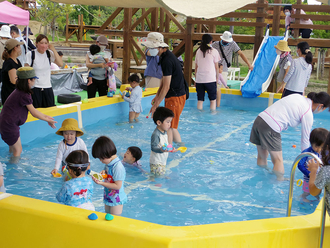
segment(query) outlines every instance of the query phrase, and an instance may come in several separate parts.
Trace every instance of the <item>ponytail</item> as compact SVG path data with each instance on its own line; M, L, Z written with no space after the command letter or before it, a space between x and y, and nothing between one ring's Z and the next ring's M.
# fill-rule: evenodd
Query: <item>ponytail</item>
M314 93L316 92L310 92L307 96L307 98L311 99L314 102L312 103L316 103L323 104L323 108L327 108L330 107L330 97L328 93L324 92Z
M299 48L302 54L305 55L305 59L306 63L311 64L312 64L313 58L313 56L311 52L309 44L306 42L300 42L297 46L297 48Z
M209 34L205 34L202 36L202 40L201 44L199 48L203 53L203 57L205 58L205 55L208 50L212 49L209 45L209 44L213 39L213 37Z
M9 51L6 49L4 49L2 56L2 60L5 61L9 59L10 57L10 55L13 49Z

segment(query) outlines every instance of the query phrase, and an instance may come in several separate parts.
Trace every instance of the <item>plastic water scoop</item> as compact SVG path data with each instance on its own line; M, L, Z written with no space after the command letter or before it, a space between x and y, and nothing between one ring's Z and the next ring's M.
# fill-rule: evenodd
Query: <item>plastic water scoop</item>
M188 147L180 147L176 149L182 153L186 152L187 148Z

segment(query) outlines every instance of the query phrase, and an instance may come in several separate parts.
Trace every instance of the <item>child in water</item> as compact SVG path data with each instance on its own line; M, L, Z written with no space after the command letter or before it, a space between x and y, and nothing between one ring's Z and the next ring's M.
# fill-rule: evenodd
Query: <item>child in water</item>
M326 138L329 132L326 129L322 128L317 128L312 130L310 134L310 142L311 146L308 148L302 151L303 152L308 152L313 153L319 157L321 157L322 146L323 147L326 140ZM308 184L309 184L310 172L307 168L308 162L311 158L309 157L303 157L298 164L298 169L304 174L303 189L303 193L301 196L303 201L305 202L309 202L311 201L306 198L310 195ZM319 200L319 194L315 197Z
M67 156L73 151L78 150L82 150L86 152L88 154L86 145L85 145L84 141L80 138L78 138L84 134L82 130L78 127L78 121L72 118L69 118L64 120L61 127L56 133L56 134L64 137L64 139L59 143L58 147L55 164L55 168L51 171L51 174L56 174L62 166L64 170L66 165L65 161Z
M146 173L147 172L143 170L142 167L141 163L138 161L140 160L142 156L142 152L140 148L135 146L130 146L132 147L128 147L126 152L125 153L122 162L134 166L132 167L136 167L141 170L141 171Z
M313 159L308 163L308 170L310 171L309 188L310 194L314 196L318 196L322 191L323 187L325 189L326 209L330 217L330 168L329 164L330 160L330 133L329 133L326 140L321 153L322 157L322 161L324 165L320 168L320 164Z
M126 175L126 172L124 167L120 160L116 155L117 151L116 147L111 139L105 136L100 136L94 143L92 147L92 156L99 159L105 166L104 170L102 170L100 174L107 175L107 178L102 181L98 180L92 176L92 178L95 183L100 185L104 187L104 196L105 212L115 215L121 215L123 210L123 206L127 201L127 196L124 190L124 183Z
M158 107L154 113L153 118L154 122L157 126L154 131L151 137L151 143L150 166L150 173L157 175L164 175L166 171L166 166L168 155L168 150L163 149L163 145L168 144L168 137L167 132L171 126L171 122L175 114L170 109L163 107ZM177 150L173 149L173 153Z
M93 183L90 177L85 176L85 173L90 167L88 155L85 151L81 150L77 150L72 152L68 155L66 159L67 167L69 173L72 178L71 180L64 183L61 189L56 195L57 201L66 205L71 206L94 211L95 209L91 199L93 194Z
M139 85L140 79L137 74L131 74L133 75L129 76L128 81L130 84L131 88L127 88L125 89L131 91L131 93L130 97L126 97L123 93L122 97L125 101L129 102L129 121L131 124L134 120L138 123L138 118L140 113L143 111L142 108L141 102L142 98L142 90L140 86Z

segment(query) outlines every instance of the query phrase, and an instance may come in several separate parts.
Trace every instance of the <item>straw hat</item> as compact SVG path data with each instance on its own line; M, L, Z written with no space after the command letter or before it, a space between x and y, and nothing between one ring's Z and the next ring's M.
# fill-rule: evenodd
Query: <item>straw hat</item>
M70 118L63 120L61 128L55 133L58 135L63 135L63 131L76 131L76 136L78 137L83 135L84 134L82 130L78 127L78 123L76 119Z
M150 32L147 37L146 41L140 44L149 48L167 47L169 46L165 43L164 42L164 37L161 33L157 32Z
M35 70L31 67L21 67L17 69L16 73L18 78L21 79L32 79L34 78L39 79L36 75Z
M10 32L10 27L7 25L3 25L0 29L0 37L7 38L11 39L12 38Z
M275 48L281 51L288 52L292 51L291 50L288 46L288 42L283 40L280 40L277 45L274 46Z
M230 43L231 42L233 41L232 34L231 32L227 31L225 31L222 36L219 37L226 42Z

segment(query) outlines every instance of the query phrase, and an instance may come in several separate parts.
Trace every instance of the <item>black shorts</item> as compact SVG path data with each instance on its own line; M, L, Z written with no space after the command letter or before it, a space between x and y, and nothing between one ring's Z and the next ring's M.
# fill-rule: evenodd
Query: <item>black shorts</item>
M32 96L33 102L33 106L36 108L45 108L55 106L55 102L53 89L51 88L38 88L34 87L32 90L33 92Z
M208 94L209 101L216 100L217 92L217 86L216 82L212 82L210 83L196 83L196 88L198 101L204 101L205 95L205 90Z
M288 91L285 87L282 94L282 97L280 98L282 98L289 95L294 94L298 94L303 95L303 92L297 92L289 90Z

